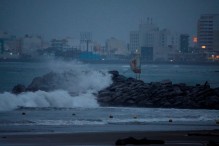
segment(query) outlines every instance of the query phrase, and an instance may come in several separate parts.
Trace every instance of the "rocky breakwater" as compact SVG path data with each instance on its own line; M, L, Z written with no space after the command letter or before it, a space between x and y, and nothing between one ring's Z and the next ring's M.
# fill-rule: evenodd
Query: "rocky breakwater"
M212 89L208 84L203 85L189 86L183 83L177 84L173 84L171 81L167 80L159 82L144 83L143 81L121 75L120 75L118 71L109 71L112 77L112 81L113 81L111 85L101 90L97 93L93 93L97 98L98 101L101 106L116 106L149 107L175 108L205 109L219 109L219 88ZM26 87L20 84L16 85L12 90L12 93L17 94L24 92L34 92L40 90L45 91L64 90L68 91L72 95L76 95L78 91L83 92L93 89L96 86L94 81L87 87L83 89L79 86L82 78L73 72L67 72L59 73L51 72L42 76L34 78L30 85ZM91 72L81 72L87 77ZM103 77L107 74L100 72Z
M98 102L103 106L122 106L145 107L149 107L172 108L178 108L201 109L219 109L219 88L212 89L207 83L204 85L189 86L183 83L177 84L173 84L171 81L167 80L159 82L144 83L143 81L134 79L135 78L130 78L120 75L118 71L111 71L108 73L112 74L112 78L113 82L110 86L100 91L97 96Z

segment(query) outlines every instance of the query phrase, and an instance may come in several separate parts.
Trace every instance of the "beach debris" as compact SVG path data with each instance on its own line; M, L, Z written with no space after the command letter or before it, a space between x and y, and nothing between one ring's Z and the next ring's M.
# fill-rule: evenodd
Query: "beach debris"
M131 137L127 137L129 138L119 139L114 143L117 145L126 145L130 144L137 145L141 145L146 144L144 145L155 144L165 144L165 141L163 140L151 140L146 138L138 139Z
M110 114L109 118L113 118L112 114L111 116Z

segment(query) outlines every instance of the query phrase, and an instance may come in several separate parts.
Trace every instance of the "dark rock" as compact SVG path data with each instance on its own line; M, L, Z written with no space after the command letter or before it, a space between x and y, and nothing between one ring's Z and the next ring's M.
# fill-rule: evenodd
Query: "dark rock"
M36 91L40 90L45 91L51 91L57 89L59 89L60 82L59 78L61 77L59 75L53 72L51 72L41 77L38 77L34 78L30 85L27 87L27 91Z
M207 81L204 85L190 86L183 83L177 84L172 84L172 81L168 80L164 80L160 82L143 83L143 81L132 78L128 78L122 75L120 75L118 71L108 71L112 76L113 83L109 86L94 94L93 95L97 96L97 100L101 106L122 106L143 107L178 108L190 108L194 109L198 108L211 109L219 109L219 88L212 89ZM26 88L22 85L17 85L13 88L12 93L17 94L27 91L36 91L40 90L45 91L51 91L59 89L63 89L68 91L71 95L75 94L73 89L77 86L74 79L70 80L75 77L75 73L70 72L57 73L51 72L43 76L34 78L30 85ZM88 74L88 71L83 73Z
M158 82L144 83L143 81L132 78L127 78L121 75L120 76L118 72L114 71L112 72L113 76L112 78L113 80L113 84L99 92L97 96L98 101L101 105L116 106L125 106L148 107L153 107L176 108L188 108L195 109L199 108L210 109L219 109L219 88L215 89L211 89L207 82L203 85L192 86L188 86L183 83L178 84L174 84L169 80L165 80Z
M168 80L164 80L160 82L162 85L172 85L172 81Z
M111 116L110 114L109 118L113 118L112 114Z
M162 140L150 140L146 138L138 139L131 137L127 137L129 138L119 139L114 143L117 145L130 145L128 144L137 145L143 145L158 144L163 144L166 142Z
M19 84L15 86L14 86L12 90L12 93L17 94L21 94L19 93L25 92L26 89L24 85L20 84Z
M115 76L118 76L119 74L119 72L115 70L111 71L109 71L109 73Z
M219 87L217 88L215 88L214 91L217 97L218 96L219 98Z
M208 97L205 102L207 107L210 107L214 109L219 109L219 97L217 96L210 96L212 97Z

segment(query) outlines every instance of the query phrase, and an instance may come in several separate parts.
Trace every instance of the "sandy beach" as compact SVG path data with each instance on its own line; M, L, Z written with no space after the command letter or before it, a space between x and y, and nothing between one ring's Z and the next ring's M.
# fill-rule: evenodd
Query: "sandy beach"
M214 141L218 146L219 130L212 130L210 131L160 131L162 132L154 131L147 132L145 131L141 131L119 132L93 132L71 133L61 133L41 134L37 133L27 134L1 134L0 145L5 146L24 146L29 145L33 146L38 145L42 146L50 145L54 146L65 145L115 145L115 143L118 139L122 139L126 138L131 137L138 139L146 138L150 140L161 140L165 142L165 144L158 144L156 145L177 146L177 145L184 146L202 146L204 145L213 146Z

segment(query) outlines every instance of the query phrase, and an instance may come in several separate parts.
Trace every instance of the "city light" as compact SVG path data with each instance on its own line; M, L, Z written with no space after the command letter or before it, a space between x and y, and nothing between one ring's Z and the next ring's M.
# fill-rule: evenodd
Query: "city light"
M197 37L193 37L193 42L196 43L198 42L198 38Z
M204 45L200 47L203 49L206 49L206 46Z

